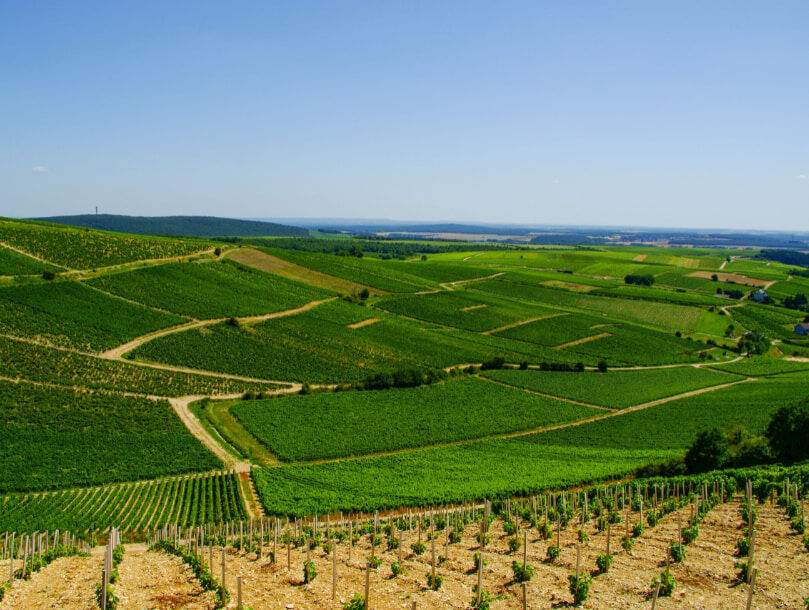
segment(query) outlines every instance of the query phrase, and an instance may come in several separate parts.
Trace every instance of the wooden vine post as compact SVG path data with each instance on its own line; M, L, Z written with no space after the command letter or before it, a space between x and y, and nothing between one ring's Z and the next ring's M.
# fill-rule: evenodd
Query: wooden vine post
M485 535L485 525L486 521L484 512L484 517L481 521L480 536L480 542L478 556L478 571L477 586L476 605L479 606L481 601L482 591L482 582L484 559Z
M332 599L336 599L337 579L337 541L335 538L332 542Z
M751 610L756 578L758 568L753 567L749 572L750 576L749 581L748 594L746 606L746 610Z

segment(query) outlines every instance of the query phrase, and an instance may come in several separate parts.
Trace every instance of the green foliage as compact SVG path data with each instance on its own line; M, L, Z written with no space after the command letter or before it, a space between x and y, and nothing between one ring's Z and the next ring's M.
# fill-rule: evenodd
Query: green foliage
M765 433L773 453L778 460L787 464L797 462L809 458L809 444L805 443L809 435L809 400L804 400L797 404L780 408L774 413Z
M528 582L533 578L534 572L534 568L529 564L525 564L514 560L511 565L514 578L515 581L521 583Z
M698 537L699 533L699 529L697 525L693 525L682 529L682 539L684 544L687 545L691 544Z
M84 392L0 381L0 418L4 424L0 429L0 458L6 466L0 473L0 491L46 489L149 478L161 475L218 468L221 464L185 427L167 402L110 394Z
M746 536L736 541L736 555L740 557L744 557L748 556L750 547L750 541Z
M393 577L399 576L400 575L405 574L406 570L404 565L394 561L391 565L391 573Z
M513 553L514 552L515 552L519 549L521 545L520 540L516 537L511 537L513 538L509 538L508 543L509 551Z
M724 434L717 427L710 430L699 432L695 440L689 448L685 455L685 463L689 473L705 472L718 469L727 462L729 455L729 446Z
M117 608L120 601L114 592L114 588L111 581L106 588L106 601L105 598L103 585L99 583L96 587L95 594L97 604L99 608L104 607L110 610L114 610Z
M473 556L473 566L476 571L480 569L480 553L474 553ZM483 560L483 564L484 568L487 564L488 566L488 561L484 555Z
M670 558L672 562L676 563L680 563L684 561L686 557L685 550L684 546L680 544L676 543L670 543L668 549Z
M415 542L411 544L411 549L415 555L419 556L424 554L426 547L424 543Z
M561 548L554 544L550 544L547 549L546 554L547 559L551 562L556 561L561 554Z
M437 591L441 588L443 581L443 576L436 573L434 577L432 573L427 573L427 586L432 590Z
M0 246L0 276L21 275L32 275L48 273L53 274L57 267L41 262L35 259L2 246Z
M371 569L376 569L380 567L382 563L382 559L380 557L374 556L370 558L369 557L368 564Z
M470 603L470 608L473 610L489 610L493 598L490 592L485 589L481 591L480 600L477 599L477 584L473 588L473 592L475 595Z
M588 574L581 574L578 578L574 575L570 574L568 578L569 582L569 590L574 599L574 605L580 605L588 599L590 586L592 582L592 576Z
M669 597L673 594L676 584L675 580L668 570L662 572L660 578L659 577L660 587L659 596L664 597ZM653 589L657 588L657 580L653 584Z
M639 521L632 525L632 537L638 537L642 535L645 529L645 524Z
M303 567L304 583L307 584L313 582L317 575L316 568L314 562L310 560L304 562Z
M596 560L596 566L600 572L605 573L609 570L613 562L613 554L600 553Z
M631 555L633 550L634 543L634 539L630 536L624 536L621 540L621 545L624 550Z
M366 610L366 601L363 595L359 594L354 594L351 600L343 604L343 610Z

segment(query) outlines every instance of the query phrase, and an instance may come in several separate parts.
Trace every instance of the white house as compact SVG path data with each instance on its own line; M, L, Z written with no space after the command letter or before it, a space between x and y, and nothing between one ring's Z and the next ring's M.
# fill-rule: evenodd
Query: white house
M764 302L767 298L767 293L762 289L760 289L754 293L753 298L756 302L760 303Z
M794 328L794 332L800 335L805 336L809 336L809 323L804 322L797 324Z

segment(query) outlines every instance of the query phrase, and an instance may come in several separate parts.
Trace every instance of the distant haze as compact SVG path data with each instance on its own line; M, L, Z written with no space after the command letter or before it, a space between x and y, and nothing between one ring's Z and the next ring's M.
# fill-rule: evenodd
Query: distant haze
M222 2L170 3L146 0L140 2L0 3L0 117L0 215L25 217L93 213L140 215L196 215L250 218L394 218L408 221L548 225L604 225L809 231L809 35L809 1L787 0L771 3L740 0L635 2L564 2L453 0L438 2Z

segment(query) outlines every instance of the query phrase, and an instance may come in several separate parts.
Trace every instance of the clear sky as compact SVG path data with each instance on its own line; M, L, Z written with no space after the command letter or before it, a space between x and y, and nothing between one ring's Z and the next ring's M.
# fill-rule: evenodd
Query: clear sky
M91 212L97 204L103 212L141 215L200 214L246 217L326 217L809 230L809 3L805 0L533 1L229 1L40 2L11 0L0 3L0 215L27 216Z

